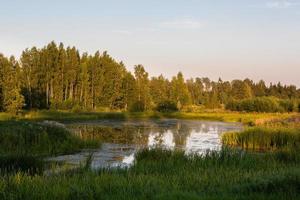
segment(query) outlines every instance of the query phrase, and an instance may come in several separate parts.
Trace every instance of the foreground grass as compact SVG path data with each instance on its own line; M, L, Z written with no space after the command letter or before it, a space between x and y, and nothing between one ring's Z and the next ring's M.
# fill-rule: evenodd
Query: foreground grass
M299 159L285 159L290 155L279 156L275 153L261 155L235 151L231 150L223 150L218 153L211 153L204 156L187 156L182 152L175 152L160 150L144 150L137 155L137 162L131 169L105 170L101 170L97 172L82 170L48 177L44 176L29 176L25 174L19 173L0 178L0 199L89 199L299 199L300 195L300 166Z

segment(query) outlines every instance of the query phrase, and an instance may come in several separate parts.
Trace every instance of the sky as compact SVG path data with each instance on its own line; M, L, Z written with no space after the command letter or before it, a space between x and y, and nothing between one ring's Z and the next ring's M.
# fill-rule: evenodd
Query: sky
M300 0L108 0L18 0L0 0L0 52L7 56L14 55L18 58L24 49L33 46L42 47L51 41L62 42L66 45L76 46L82 52L94 53L98 50L101 52L106 51L118 61L123 61L128 69L132 71L135 64L142 64L152 77L162 74L169 78L182 71L186 78L195 77L208 77L213 80L217 80L220 76L223 80L228 80L250 78L256 81L262 79L269 83L279 81L284 84L293 84L300 87Z

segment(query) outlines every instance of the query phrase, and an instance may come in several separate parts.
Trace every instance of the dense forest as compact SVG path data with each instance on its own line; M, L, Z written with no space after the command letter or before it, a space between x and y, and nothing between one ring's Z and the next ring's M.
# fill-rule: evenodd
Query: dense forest
M193 78L186 80L181 72L169 80L162 75L155 77L150 77L142 65L136 65L133 74L127 70L123 63L115 60L106 52L101 53L97 51L93 56L86 53L80 54L78 49L74 47L65 47L61 42L58 46L54 41L42 48L33 47L23 51L19 60L13 57L8 58L0 53L0 110L15 113L22 109L56 109L80 111L86 111L106 109L131 111L160 110L158 111L180 110L188 107L223 108L240 111L258 111L265 112L294 111L299 110L300 89L293 85L283 85L279 83L268 85L262 80L257 83L249 79L228 81L219 80L214 82L208 78Z

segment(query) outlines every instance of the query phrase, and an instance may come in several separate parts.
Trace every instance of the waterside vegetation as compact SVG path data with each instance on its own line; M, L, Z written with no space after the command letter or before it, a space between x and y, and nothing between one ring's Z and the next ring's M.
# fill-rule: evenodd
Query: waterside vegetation
M27 171L34 172L41 171L44 165L43 158L50 156L72 153L85 148L99 148L100 144L99 141L93 140L82 140L69 132L66 128L51 124L43 123L15 121L4 122L0 122L0 171L4 172L19 171Z
M144 150L137 155L137 159L135 164L132 168L126 169L122 169L93 171L82 169L52 176L29 176L28 174L20 173L8 176L0 177L0 198L3 199L62 199L298 199L300 194L299 192L300 174L300 164L299 159L286 159L287 156L266 153L261 155L232 150L223 149L220 153L214 152L203 156L195 155L188 156L181 152L175 152L156 149L154 150Z

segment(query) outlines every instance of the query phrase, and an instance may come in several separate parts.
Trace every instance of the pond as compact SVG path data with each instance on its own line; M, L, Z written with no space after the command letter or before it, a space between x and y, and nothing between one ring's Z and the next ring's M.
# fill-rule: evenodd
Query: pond
M242 129L242 125L238 123L212 122L206 121L168 119L158 120L131 120L127 121L115 120L105 120L88 122L70 123L65 126L75 135L83 139L88 139L99 140L102 144L99 149L88 150L84 150L78 153L70 155L65 155L47 159L52 162L65 163L71 166L79 166L84 164L89 157L91 157L91 168L94 169L116 167L128 167L134 163L135 155L137 151L143 148L161 148L173 150L179 149L185 151L186 154L195 153L202 154L210 150L220 150L221 146L220 137L222 133L229 131L236 131Z

